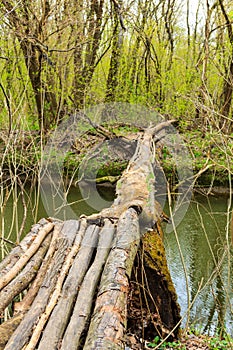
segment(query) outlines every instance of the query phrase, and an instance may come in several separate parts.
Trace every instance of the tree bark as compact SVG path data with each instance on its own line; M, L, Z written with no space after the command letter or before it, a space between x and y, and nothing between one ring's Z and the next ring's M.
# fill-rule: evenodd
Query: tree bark
M166 259L166 255L163 242L163 234L159 221L153 231L148 231L143 237L136 261L135 261L133 273L131 280L131 296L128 302L128 308L129 312L128 319L128 330L131 334L133 328L138 338L153 339L155 332L162 339L168 336L171 340L179 336L180 312L180 308L177 302L177 296L168 267ZM140 327L143 322L144 327ZM138 299L140 295L140 300Z
M82 31L86 33L87 42L84 58L83 55L83 51L80 50L79 44L82 34L78 32L78 37L76 43L77 48L74 53L74 82L73 86L74 104L77 109L81 109L84 107L85 101L86 90L91 81L94 71L97 58L97 54L99 47L102 34L103 10L104 0L97 1L91 0L90 3L90 8L87 15L86 26L85 25Z
M114 236L115 230L114 224L109 220L105 220L105 224L101 231L99 235L99 240L96 255L94 260L91 266L87 272L84 279L79 292L78 297L76 301L73 313L63 338L61 349L77 349L80 339L87 326L90 317L93 301L102 271L103 267L105 263L112 245L112 241ZM41 346L41 350L44 348Z
M43 43L44 38L45 25L46 25L51 11L49 1L44 1L41 9L40 14L36 13L29 3L25 1L22 4L18 9L12 1L2 0L3 5L7 11L7 17L9 18L10 26L14 29L15 35L18 40L24 56L24 59L30 81L32 86L37 110L38 121L41 131L48 130L48 128L55 124L57 117L58 105L54 89L55 85L53 77L54 71L48 64L46 68L46 73L47 79L45 80L42 75L43 67L43 61L49 61L47 54L47 45Z
M40 246L38 250L30 260L22 271L15 277L13 281L9 282L0 292L0 313L4 311L4 310L10 303L13 299L17 295L27 288L30 283L35 277L39 269L42 262L43 258L47 251L51 240L51 235L44 240Z
M220 9L221 9L223 15L226 22L226 26L228 34L228 36L231 48L227 66L225 70L225 73L223 85L222 98L221 112L224 117L226 117L226 118L222 120L221 125L223 129L223 130L226 134L230 134L232 131L232 120L228 120L233 118L230 115L232 102L233 88L233 29L232 22L229 17L226 10L222 0L219 0Z
M44 219L41 219L37 224L33 225L30 231L20 243L14 248L11 251L0 263L0 277L6 274L15 264L19 259L26 251L30 245L31 245L38 233L39 229L43 227L46 223L47 225L48 221Z
M38 234L35 239L31 244L29 248L20 258L9 271L0 278L0 290L8 284L20 271L27 263L39 248L44 239L52 229L53 229L54 225L53 223L49 223L39 230Z
M113 23L114 31L112 41L112 49L110 62L110 66L108 74L107 82L106 86L105 101L107 103L116 101L116 90L118 85L118 81L119 69L121 58L121 53L123 45L123 32L124 30L121 25L119 17L120 5L122 1L118 1L117 5L114 1L113 10Z
M62 297L57 304L45 329L41 342L39 349L44 349L44 347L49 341L50 349L56 349L58 344L61 340L65 329L69 323L72 312L72 308L74 307L74 303L77 296L77 292L82 284L83 279L88 269L94 250L96 246L98 237L99 227L94 225L90 225L85 232L85 237L83 238L82 245L74 261L71 269L63 286L61 294ZM87 304L89 300L86 298L86 294L84 294L85 301ZM57 324L55 329L54 324Z
M34 300L29 311L24 318L17 329L8 342L5 348L6 350L21 349L27 344L31 336L33 328L41 315L44 311L51 295L56 285L57 280L59 275L58 273L60 270L64 261L67 250L72 245L76 231L76 227L74 225L73 232L68 232L61 230L60 235L57 240L57 245L55 254L44 279L39 291ZM63 230L67 224L64 223Z
M16 305L11 322L0 325L0 337L7 350L40 350L73 349L82 348L86 350L103 349L125 349L127 330L138 334L142 339L145 335L152 340L156 334L162 337L169 335L171 340L178 336L180 313L175 291L167 265L161 227L162 210L154 198L155 178L153 167L155 160L152 147L154 136L159 139L164 135L163 128L169 126L172 122L164 122L153 128L147 129L139 141L135 152L117 185L117 197L112 206L88 217L82 216L79 221L71 220L63 222L46 221L43 227L38 227L37 235L32 242L32 231L24 241L30 243L25 252L20 250L21 255L2 280L3 290L11 291L2 306L2 310L11 302L17 293L28 288L29 281L33 281L24 299ZM136 299L139 291L142 301L141 308L144 314L139 325L145 328L143 334L139 334L138 320L134 322L132 310L136 310L136 305L132 304ZM6 268L12 262L7 257L1 267ZM23 278L27 281L21 288L17 286ZM132 301L130 297L135 291L137 292ZM16 285L18 289L13 293L12 287ZM135 259L138 251L141 259ZM34 267L38 270L36 276L33 271ZM135 285L142 286L136 291ZM40 262L45 254L44 262ZM9 330L9 336L5 335Z
M127 315L127 297L129 290L129 280L134 260L140 240L140 233L137 213L134 208L130 208L120 216L117 228L117 238L116 242L113 246L104 269L101 280L98 294L86 341L84 347L85 350L96 349L120 349L124 348L124 335L126 327Z

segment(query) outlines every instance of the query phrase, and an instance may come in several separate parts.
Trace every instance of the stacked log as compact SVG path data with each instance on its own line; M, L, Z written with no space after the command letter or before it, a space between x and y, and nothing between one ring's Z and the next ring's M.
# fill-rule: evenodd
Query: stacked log
M140 308L148 308L148 323L153 329L154 335L158 334L162 337L168 335L172 338L177 337L180 317L176 296L167 265L160 223L162 210L154 198L154 184L152 144L154 135L169 124L168 122L155 128L148 129L139 143L135 154L117 185L117 197L112 206L88 217L81 216L79 220L70 220L62 222L55 219L43 219L33 227L23 240L0 264L0 311L3 315L7 307L10 311L11 318L0 325L0 349L12 350L53 349L124 349L127 341L126 336L130 311L129 295L137 288L132 288L132 283L140 285L140 293L144 294ZM137 259L139 253L141 258Z

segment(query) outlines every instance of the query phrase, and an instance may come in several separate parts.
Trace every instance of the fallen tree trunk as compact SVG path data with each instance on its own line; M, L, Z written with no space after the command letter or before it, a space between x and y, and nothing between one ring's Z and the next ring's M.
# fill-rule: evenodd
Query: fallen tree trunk
M0 290L2 310L10 304L12 311L12 319L0 325L0 349L12 350L53 349L125 349L127 329L141 337L146 333L153 338L157 333L162 337L170 334L171 338L177 338L180 316L176 296L167 265L160 224L162 213L159 203L154 200L155 176L153 170L155 159L153 152L153 138L171 122L164 122L153 128L147 129L139 141L134 156L117 184L117 197L111 207L88 217L83 216L78 220L71 220L63 222L57 222L51 219L42 221L37 228L36 233L29 233L18 248L17 246L0 265ZM141 327L134 321L134 312L141 313ZM23 291L27 292L21 301L17 300L17 294ZM141 296L141 305L137 306L135 301L139 292ZM17 287L24 278L25 282L21 288ZM4 291L10 291L9 296L4 298ZM135 259L138 252L140 258ZM12 292L14 285L16 293Z
M127 296L129 292L129 279L137 250L140 240L140 236L138 220L138 215L134 209L130 208L120 216L117 227L116 237L116 241L113 245L103 272L97 297L87 337L84 348L85 350L94 349L120 349L124 348L124 334L127 324ZM63 350L67 349L64 346Z

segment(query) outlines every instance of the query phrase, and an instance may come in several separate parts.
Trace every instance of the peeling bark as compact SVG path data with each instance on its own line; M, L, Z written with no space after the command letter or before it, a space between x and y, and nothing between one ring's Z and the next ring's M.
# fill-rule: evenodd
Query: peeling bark
M157 334L163 337L169 334L171 339L177 338L178 334L180 317L176 294L167 265L160 222L162 214L162 210L154 198L155 184L153 144L154 135L159 139L161 130L172 122L164 122L153 128L147 129L138 143L138 147L117 185L117 197L112 206L88 217L83 216L78 220L70 220L59 223L51 219L40 222L0 265L1 271L5 273L1 277L2 295L7 291L8 296L0 299L2 310L10 303L14 304L12 319L0 325L0 349L13 350L28 350L83 349L87 350L102 349L124 349L127 340L126 333L130 330L137 333L138 323L145 334L137 334L141 337L146 335L152 338ZM20 303L14 300L22 290L26 294ZM136 310L138 315L142 310L143 315L135 320L132 310ZM135 301L139 292L141 302L138 309ZM132 293L134 301L130 300Z

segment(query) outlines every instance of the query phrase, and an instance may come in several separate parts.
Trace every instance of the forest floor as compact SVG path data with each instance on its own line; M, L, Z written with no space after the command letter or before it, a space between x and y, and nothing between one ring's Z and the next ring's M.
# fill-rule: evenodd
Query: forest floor
M143 349L152 349L165 350L163 349L169 350L173 349L180 350L233 350L233 340L229 337L224 337L222 338L218 336L213 336L211 337L206 335L190 333L183 332L179 341L175 342L167 342L161 343L160 337L156 337L154 342L150 342L146 341ZM130 341L129 349L136 350L142 349L142 344L136 340L136 339L132 334L128 337Z

